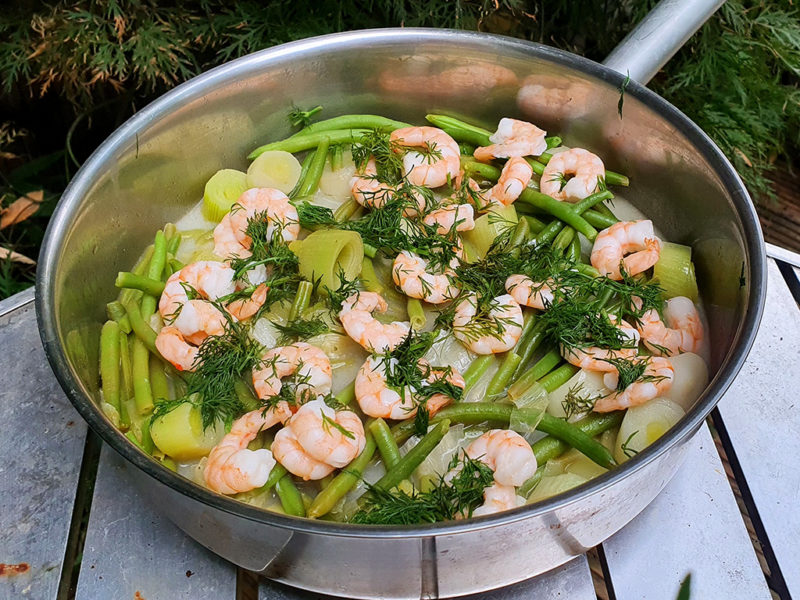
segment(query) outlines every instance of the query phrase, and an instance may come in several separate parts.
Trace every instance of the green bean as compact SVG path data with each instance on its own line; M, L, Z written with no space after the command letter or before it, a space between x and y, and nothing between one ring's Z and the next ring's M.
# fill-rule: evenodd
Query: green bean
M612 218L618 220L615 215L607 205L603 202L598 204L594 206L594 210L603 215L609 218Z
M419 299L409 297L407 301L407 310L411 326L414 330L418 331L424 327L427 321L427 317L424 311L421 303Z
M152 417L148 417L143 420L141 424L141 436L140 440L142 449L148 454L152 455L155 449L155 445L150 434L150 426Z
M527 220L523 219L519 219L512 233L510 240L510 246L513 248L523 245L528 239L530 233L530 229ZM519 250L516 251L518 254Z
M472 157L476 148L473 144L462 142L458 144L459 146L459 152L461 156Z
M249 412L257 409L261 407L261 403L258 398L254 395L252 391L245 381L241 379L237 379L234 383L234 390L245 411Z
M588 210L582 215L592 226L602 230L611 226L619 221L615 218L608 217L594 210Z
M546 136L545 140L548 149L560 146L562 142L562 138L558 136Z
M279 150L294 153L309 150L317 147L323 138L328 138L330 144L352 143L358 140L363 134L369 131L366 129L332 129L334 130L317 131L260 146L250 153L247 158L251 160L256 158L263 153L267 151Z
M328 150L331 140L327 137L323 137L320 141L313 159L298 191L297 196L302 197L310 196L316 192L326 163Z
M144 448L139 440L133 431L129 431L125 433L125 437L141 450L144 451Z
M630 181L628 177L622 174L612 171L606 170L605 175L605 180L606 184L611 185L618 185L626 187L630 186Z
M115 300L106 304L106 312L109 319L117 322L122 332L126 334L131 332L130 321L124 307L120 302Z
M575 237L575 230L569 226L565 226L559 233L553 241L552 245L556 250L565 251L566 249Z
M553 391L568 381L579 369L573 365L569 364L565 364L543 377L539 382L545 389L546 391L551 392Z
M499 178L501 170L489 164L479 162L472 160L464 160L462 163L462 167L467 175L474 178L475 175L479 175L481 179L492 182L496 182Z
M515 351L519 354L522 359L514 373L511 380L512 383L516 381L525 365L529 362L535 352L544 340L545 334L545 324L541 322L536 322L532 328L529 335L525 340L521 340Z
M137 275L144 275L147 271L149 264L154 252L154 247L150 244L146 249L131 271L133 273ZM121 304L125 305L130 302L138 299L141 294L138 290L128 289L123 289L118 296L118 300Z
M494 363L495 359L494 355L483 355L473 361L465 371L463 375L465 383L464 394L479 380L488 369L491 364Z
M383 293L384 288L375 272L373 263L371 258L365 255L362 261L362 267L359 277L365 289L370 292Z
M268 476L268 478L264 485L257 489L257 493L262 493L267 492L273 488L277 483L281 479L289 473L284 466L277 462L273 467Z
M164 282L160 280L152 279L148 277L134 274L134 273L120 271L116 277L115 286L119 288L129 288L136 289L153 296L158 296L162 293L165 286Z
M334 211L334 219L338 222L343 222L349 220L353 214L360 206L353 198L349 198Z
M409 124L384 117L376 115L364 114L350 114L331 118L326 120L319 121L311 124L289 138L294 139L311 134L333 130L352 129L376 129L385 132L390 132L397 129L403 128L411 126Z
M564 227L564 223L557 219L556 219L543 228L534 238L536 245L546 245L552 243L553 241Z
M522 193L518 200L536 207L553 216L571 226L590 240L594 240L597 234L596 230L578 214L566 203L561 202L547 195L536 191L530 188L526 188Z
M308 281L301 281L298 286L295 298L288 314L288 321L291 322L299 316L309 307L314 285Z
M511 379L514 373L521 362L522 358L512 350L507 352L505 357L500 367L491 380L486 391L486 397L490 398L501 393Z
M543 230L546 226L544 222L533 216L529 215L524 215L522 218L528 222L529 229L533 234L537 234Z
M493 133L481 127L475 126L455 118L444 115L428 114L425 118L430 123L446 132L457 142L464 142L479 146L488 146L492 144L488 137Z
M364 255L369 258L374 258L377 254L378 249L371 245L367 243L363 244Z
M157 280L161 280L163 274L166 261L166 240L163 231L158 231L155 236L154 245L154 252L147 270L147 275L150 279ZM159 294L145 294L141 303L141 313L143 318L148 318L155 310L157 301L155 296Z
M340 390L335 396L338 402L344 405L350 405L355 399L355 395L354 382L351 382L350 384Z
M521 396L524 392L536 382L547 374L561 362L561 356L557 350L551 350L544 355L528 370L516 380L508 391L516 397Z
M373 456L376 449L376 442L369 430L369 425L365 433L365 445L360 455L339 473L328 486L317 495L308 510L308 518L318 518L330 512L340 499L344 496L357 484Z
M565 255L568 261L575 263L579 263L581 260L581 245L578 236L574 236L567 248Z
M386 422L381 418L377 418L368 425L369 429L375 440L376 444L387 470L393 468L401 459L399 449Z
M120 408L120 327L115 321L109 320L102 326L100 340L100 371L103 400L119 412Z
M449 429L450 421L446 419L439 419L438 423L393 467L388 469L385 475L374 484L375 488L388 491L410 476L413 472L439 443Z
M125 306L131 325L131 327L137 339L144 343L147 349L160 356L155 345L157 334L143 318L137 304L133 302Z
M316 154L316 150L315 150L308 153L302 162L300 174L294 188L289 192L288 196L290 199L294 199L298 197L300 188L305 180L312 162L314 161Z
M150 379L152 394L155 401L170 400L169 385L163 364L157 357L150 355L149 367Z
M283 509L286 514L299 517L306 517L305 507L300 493L293 481L291 474L287 474L277 481L275 488Z
M143 415L148 414L152 411L154 405L150 381L149 364L149 358L150 354L146 345L139 338L134 338L132 353L132 372L134 392L134 399L138 412Z
M185 264L180 261L174 258L168 258L168 265L173 273L179 271L185 267Z
M120 334L119 343L120 348L119 352L122 377L121 381L120 410L120 425L124 428L130 427L130 416L128 410L128 401L134 397L131 360L131 356L129 348L128 335Z
M557 438L577 449L599 465L609 469L615 466L616 462L608 449L578 428L564 420L545 413L537 426L537 430Z
M606 200L613 199L613 195L609 190L604 190L590 195L576 203L572 206L572 210L578 214L583 214L583 213Z

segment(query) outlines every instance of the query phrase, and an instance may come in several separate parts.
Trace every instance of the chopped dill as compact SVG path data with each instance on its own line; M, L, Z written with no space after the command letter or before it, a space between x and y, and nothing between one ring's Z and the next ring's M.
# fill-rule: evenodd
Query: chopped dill
M349 439L356 439L353 433L331 418L324 414L324 412L320 411L322 422L323 430L327 433L329 432L331 427L337 430L343 435Z
M323 286L328 296L328 303L332 313L337 314L341 310L342 304L346 299L360 291L357 278L353 280L348 280L343 270L341 268L337 274L339 281L339 285L334 289Z
M624 390L636 381L647 382L658 382L664 380L665 376L649 375L645 375L649 362L648 356L634 359L612 358L602 360L611 364L617 369L618 375L618 380L616 389L619 393Z
M568 390L567 394L562 402L562 407L565 413L567 419L572 417L592 410L596 402L603 397L603 394L597 394L593 395L589 393L583 393L583 382L574 385Z
M457 473L450 481L446 481L445 474L441 474L437 483L432 489L423 492L413 491L409 494L397 489L388 491L368 486L368 493L364 495L365 505L353 515L350 521L354 523L382 525L407 525L450 520L460 517L471 517L475 509L483 503L484 490L494 482L494 472L480 461L463 455L454 457L449 466L450 470L458 469Z
M204 428L211 426L220 418L227 426L242 412L243 406L234 389L234 383L241 378L257 364L264 350L260 344L249 336L249 331L246 325L236 321L226 312L218 302L212 302L222 313L227 321L225 331L220 335L208 337L199 345L195 371L186 373L187 390L184 396L173 401L156 403L153 418L162 416L185 402L190 402L200 408Z
M282 325L276 322L272 322L273 326L282 334L277 343L282 345L299 341L303 341L329 331L328 325L323 320L318 318L306 319L299 317L284 325Z
M334 217L333 213L330 208L312 204L306 201L300 201L294 205L298 213L298 221L301 227L308 229L320 227L332 227L338 224Z
M402 182L404 169L400 146L390 140L390 134L376 130L372 130L363 134L352 146L351 150L354 163L359 170L363 169L371 158L375 159L377 170L377 179L381 182L393 185Z
M629 446L632 440L640 431L636 430L628 436L628 438L622 443L620 447L626 457L631 458L639 452Z
M421 360L436 340L436 332L416 333L412 330L404 340L393 350L379 355L378 363L385 373L387 386L401 394L411 392L413 404L417 410L415 429L421 436L427 432L429 413L426 406L428 400L435 395L442 394L459 401L463 395L463 389L448 381L453 372L452 367L435 367Z

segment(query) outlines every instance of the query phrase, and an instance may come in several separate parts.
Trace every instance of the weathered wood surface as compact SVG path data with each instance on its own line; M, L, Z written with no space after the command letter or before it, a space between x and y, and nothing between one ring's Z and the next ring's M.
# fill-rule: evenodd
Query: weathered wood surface
M218 557L195 542L152 508L139 491L131 483L125 472L132 467L108 447L104 445L100 458L77 589L76 600L117 599L154 600L219 600L236 598L236 570L234 566Z
M0 598L31 598L48 600L56 596L62 572L86 434L86 425L63 394L44 355L36 324L31 291L0 303L0 315L22 303L22 307L0 317L0 371L2 378L0 389Z
M800 598L800 469L796 460L800 453L800 344L800 312L774 261L770 261L766 309L754 346L744 367L728 392L719 404L718 408L753 500L788 589L793 597Z
M692 572L692 598L746 598L750 600L770 600L770 594L721 462L707 426L703 426L692 440L686 462L660 495L626 527L603 544L612 586L617 597L626 600L672 599L676 597L680 583L687 573Z

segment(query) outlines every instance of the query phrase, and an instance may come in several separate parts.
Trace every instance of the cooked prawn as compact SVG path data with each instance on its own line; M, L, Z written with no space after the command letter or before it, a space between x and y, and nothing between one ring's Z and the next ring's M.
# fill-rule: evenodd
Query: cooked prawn
M544 168L541 178L540 185L541 192L561 201L576 202L587 197L598 190L599 182L605 178L605 168L601 159L593 153L581 148L574 148L569 150L555 154Z
M194 371L199 350L197 346L189 343L183 333L177 328L173 326L165 326L159 332L156 338L155 343L157 349L163 358L168 361L180 371Z
M415 150L407 150L403 158L405 175L411 184L432 188L439 187L454 179L459 175L460 167L460 152L458 144L454 139L442 130L434 127L423 126L397 129L390 134L390 140L398 146L409 148L424 148L426 152L419 152Z
M362 422L356 414L348 410L336 411L327 405L321 397L302 405L296 413L286 422L285 427L276 434L272 447L273 456L289 471L305 480L322 478L337 468L343 468L359 455L365 446L366 440Z
M471 442L465 451L470 458L484 462L494 473L494 478L497 483L507 486L520 486L536 472L537 462L530 444L519 434L511 430L499 429L494 429L485 433Z
M248 222L258 215L265 214L267 221L267 238L271 239L277 230L286 242L296 240L300 230L299 220L297 211L283 192L272 188L251 188L241 195L230 211L230 224L236 238L244 247L249 249L253 241L247 233Z
M514 486L501 485L498 482L484 489L484 504L474 510L472 514L474 517L492 514L521 506L525 503L525 499L517 495Z
M603 275L615 280L622 280L622 268L629 276L644 272L655 264L659 260L661 245L660 241L655 235L651 220L639 220L637 221L619 222L598 233L593 246L590 258L591 264Z
M295 395L297 402L301 403L311 397L327 394L331 390L332 380L332 368L328 357L321 349L305 342L297 342L291 345L273 348L263 355L258 367L253 370L253 386L259 398L266 399L276 396L280 393L283 384L281 379L296 374Z
M371 352L382 352L391 351L407 337L410 329L410 324L406 322L394 322L386 324L380 322L372 316L373 311L386 312L388 305L385 300L378 294L374 292L359 292L350 296L343 302L339 317L346 333L365 349Z
M638 329L645 344L650 350L657 354L670 356L687 352L698 352L704 339L704 328L698 312L690 298L678 296L666 301L663 312L668 325L662 321L657 311L652 309L645 312L641 318Z
M246 447L260 432L287 420L292 414L288 404L283 401L271 408L254 410L245 414L234 422L229 433L211 450L204 472L204 478L207 486L212 490L224 494L234 494L248 491L263 486L276 462L271 451L266 449L250 450Z
M385 359L373 356L368 358L359 370L355 382L355 396L363 412L369 416L397 420L410 419L416 415L418 408L418 391L410 386L406 386L399 390L387 386L387 371L391 371L399 364L396 358ZM430 369L427 378L431 382L443 379L462 389L465 387L463 376L453 368L447 371ZM453 400L450 396L441 393L430 396L426 401L426 407L432 415ZM427 361L419 360L420 369L429 368Z
M596 412L607 412L624 409L643 404L668 392L672 386L674 371L672 364L665 358L656 357L643 358L648 364L641 377L627 386L624 390L615 392L597 400L592 409ZM618 371L612 371L605 374L603 379L604 385L610 389L616 389L618 382Z
M453 333L466 347L477 354L490 354L504 352L514 347L521 335L523 320L522 311L519 304L512 296L507 294L496 297L491 301L491 307L485 318L486 324L477 325L475 321L478 311L478 300L476 294L472 293L457 301L453 323ZM478 335L484 329L484 325L492 329L491 333Z
M255 315L266 300L269 288L263 282L253 290L249 297L235 300L229 303L226 307L229 313L239 320L245 320Z
M507 118L502 118L498 125L497 131L489 137L492 145L477 148L473 154L476 159L483 162L488 162L496 158L506 158L530 156L537 156L543 153L547 148L547 144L545 140L546 132L529 122Z
M387 183L381 182L377 179L377 165L374 157L370 157L361 172L356 174L351 180L351 195L362 206L373 208L379 208L392 198L394 191L394 187Z
M634 358L637 354L637 347L640 336L637 330L624 320L618 320L614 315L608 315L611 321L621 332L622 349L612 349L596 347L578 348L561 348L562 356L570 363L580 368L593 371L608 372L616 371L616 367L608 361L612 359L623 359L628 360Z
M169 323L183 304L189 300L187 287L193 289L201 298L213 300L233 293L235 289L233 269L222 262L210 261L199 261L185 266L180 270L172 274L168 279L159 301L159 311L162 317Z
M247 258L251 256L251 251L239 241L234 232L230 219L231 215L227 213L213 231L214 247L214 253L221 258Z
M513 157L507 161L502 170L497 184L484 193L485 200L490 203L499 203L506 206L512 204L522 193L532 178L533 170L531 166L521 157Z
M458 292L458 288L452 283L454 272L446 268L444 272L435 274L428 272L428 261L409 251L401 251L394 260L392 271L393 280L407 296L424 300L432 304L440 304L453 299Z
M554 293L551 287L552 279L542 283L534 282L531 278L521 274L516 274L508 277L505 283L505 289L519 304L538 309L543 310L553 303L554 297Z
M475 227L474 218L474 210L472 206L468 204L456 204L454 203L445 205L428 213L422 220L426 225L437 228L436 230L439 235L445 235L454 230L458 232L471 230Z

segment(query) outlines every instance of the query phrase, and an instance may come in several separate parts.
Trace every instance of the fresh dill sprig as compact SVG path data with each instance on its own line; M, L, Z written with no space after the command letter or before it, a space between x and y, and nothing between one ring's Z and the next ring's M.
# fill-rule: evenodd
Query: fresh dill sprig
M616 358L602 359L617 368L618 378L616 389L619 393L635 382L658 382L664 380L665 376L655 375L645 375L650 360L647 356L633 359Z
M379 355L378 362L386 375L386 386L402 394L411 393L413 405L417 410L415 429L420 436L427 432L429 413L426 407L428 400L435 395L442 394L459 401L463 395L463 389L449 381L452 375L452 366L440 367L432 366L422 359L438 338L436 332L415 333L412 329L406 338L392 350Z
M184 396L174 401L157 403L153 414L155 418L161 416L185 402L191 402L200 408L204 428L211 427L218 419L229 425L244 409L234 390L234 383L252 370L259 361L264 349L259 343L250 337L247 325L234 320L224 309L221 303L209 301L225 316L227 323L224 331L221 335L209 336L199 345L195 371L186 373L187 390Z
M369 486L365 499L365 505L352 516L351 522L362 524L386 524L407 525L450 520L460 517L471 517L475 509L483 503L484 490L494 482L494 475L491 469L480 461L463 455L454 457L449 466L450 470L457 469L457 474L447 482L444 473L440 475L438 483L430 490L423 492L413 491L409 494L399 490L388 491Z
M592 410L596 402L604 396L600 393L593 395L589 393L583 393L584 384L581 382L574 385L568 390L567 394L561 404L567 419L572 417Z
M342 304L346 299L360 291L358 279L349 280L341 267L337 274L339 283L334 290L324 285L324 289L328 296L327 301L331 312L337 314L342 309Z
M307 127L310 123L312 117L324 108L321 106L317 106L309 110L302 110L293 105L291 110L288 115L288 118L292 126L298 126L302 128Z
M330 208L312 204L306 201L301 201L294 204L298 214L298 221L301 227L308 229L320 227L333 227L338 224Z
M622 450L626 457L631 458L637 454L638 454L638 451L630 447L630 443L632 440L639 432L638 429L630 434L626 440L621 444L620 449Z
M277 343L282 345L305 340L329 331L328 326L323 319L318 318L304 319L299 317L284 325L282 325L276 322L272 322L273 326L282 334Z
M351 151L354 163L360 171L365 167L370 158L374 158L376 164L378 181L394 185L402 182L404 170L401 151L402 147L390 140L390 134L376 130L372 130L363 134L352 146Z

